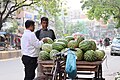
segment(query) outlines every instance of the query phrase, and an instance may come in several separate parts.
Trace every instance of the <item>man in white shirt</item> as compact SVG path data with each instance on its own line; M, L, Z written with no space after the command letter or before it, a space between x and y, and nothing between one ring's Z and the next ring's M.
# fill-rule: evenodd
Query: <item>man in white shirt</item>
M38 64L37 63L38 53L40 52L38 52L41 47L43 43L47 41L48 40L44 38L40 41L37 39L33 31L34 31L35 26L35 22L31 20L27 20L25 23L26 31L25 29L23 36L22 34L21 43L21 51L23 56L22 57L22 61L24 65L25 69L25 76L24 80L33 80L35 76L35 70Z

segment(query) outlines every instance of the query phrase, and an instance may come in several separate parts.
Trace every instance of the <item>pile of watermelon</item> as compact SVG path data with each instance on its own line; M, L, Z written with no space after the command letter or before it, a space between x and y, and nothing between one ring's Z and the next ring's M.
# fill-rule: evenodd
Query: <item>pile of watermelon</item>
M105 54L105 52L101 50L97 50L96 43L92 40L85 40L84 37L80 36L76 36L78 37L74 39L74 37L72 36L68 36L63 39L56 39L55 41L51 40L53 39L47 38L48 40L48 42L43 44L42 47L42 51L40 51L39 55L39 59L44 60L50 60L54 59L53 55L59 52L63 52L69 48L71 49L75 49L77 51L74 51L77 57L78 62L79 60L83 60L91 62L99 60L102 60L104 58Z

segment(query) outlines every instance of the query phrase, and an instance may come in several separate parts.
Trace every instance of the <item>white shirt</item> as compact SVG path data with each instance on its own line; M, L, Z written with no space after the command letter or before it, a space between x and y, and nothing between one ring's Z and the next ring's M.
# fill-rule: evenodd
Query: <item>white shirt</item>
M22 34L21 43L21 51L23 55L26 55L32 57L38 57L38 54L41 47L43 43L43 41L39 41L36 37L35 33L30 31L31 30L25 30L23 36Z

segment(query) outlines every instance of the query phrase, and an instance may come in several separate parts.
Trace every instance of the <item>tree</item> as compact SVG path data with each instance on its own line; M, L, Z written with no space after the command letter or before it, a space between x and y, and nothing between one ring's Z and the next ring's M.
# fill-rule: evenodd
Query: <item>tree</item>
M88 18L94 20L92 19L97 19L98 20L102 18L106 24L108 20L112 17L117 23L116 28L119 28L120 26L120 0L82 0L81 3L83 3L82 8L83 9L87 9L88 11L87 12Z
M55 32L57 37L60 38L64 36L63 31L63 27L64 29L63 25L64 27L63 22L57 15L55 18Z
M86 31L87 31L85 26L83 22L79 22L75 23L74 24L72 23L68 24L66 30L67 30L67 34L69 35L73 35L71 34L78 32L84 34L86 34L85 30Z
M0 10L1 8L0 13L0 31L3 26L3 24L7 19L9 17L16 11L21 8L27 6L31 6L33 4L38 3L36 1L32 0L28 3L27 0L1 0L0 5Z
M18 22L15 20L11 20L12 25L13 26L5 30L6 32L11 33L16 33L16 32L18 28Z
M54 22L55 22L55 26L56 24L56 17L58 17L64 14L67 15L66 4L66 0L34 0L38 2L39 3L37 3L32 6L33 10L37 11L38 13L38 18L39 20L41 16L47 16L49 19L50 20Z
M34 0L38 2L38 3L33 6L34 8L34 10L38 11L40 15L44 15L47 16L45 15L50 16L55 16L59 15L60 11L61 13L61 8L62 0Z

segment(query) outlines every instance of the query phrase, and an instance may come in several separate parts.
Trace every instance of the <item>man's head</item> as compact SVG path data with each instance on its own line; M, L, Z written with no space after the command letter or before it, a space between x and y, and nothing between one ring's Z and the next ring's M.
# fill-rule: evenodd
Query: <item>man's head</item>
M41 20L42 29L47 29L48 25L48 21L49 22L47 17L42 17Z
M27 29L28 29L33 32L35 28L35 22L31 20L27 20L25 23L26 30Z

